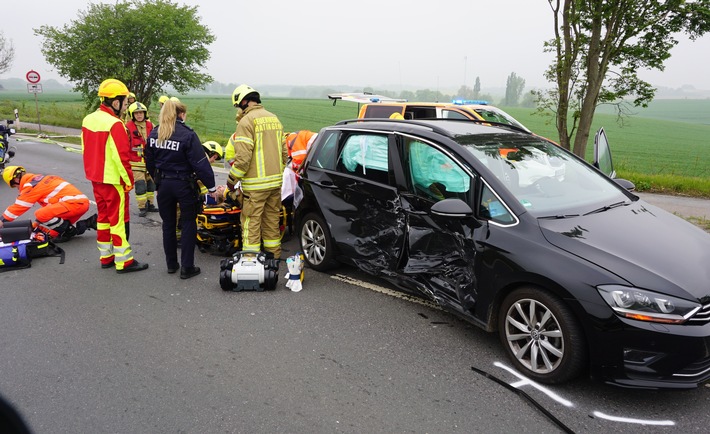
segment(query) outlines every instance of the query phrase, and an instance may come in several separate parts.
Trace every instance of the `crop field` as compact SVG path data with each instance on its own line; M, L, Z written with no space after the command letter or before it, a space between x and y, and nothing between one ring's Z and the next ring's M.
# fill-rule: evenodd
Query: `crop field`
M593 130L589 139L587 159L591 160L593 148L593 132L603 126L609 139L617 172L649 175L657 177L690 177L705 182L710 178L710 100L656 100L646 109L638 109L620 125L614 113L602 107L595 116ZM305 129L317 131L340 120L356 118L358 110L358 104L341 101L334 106L330 100L298 99L264 99L264 106L280 118L286 131ZM179 96L188 107L187 124L194 128L202 140L215 140L224 144L235 128L235 109L231 106L229 95L219 96ZM38 96L41 123L79 128L86 110L79 96L69 93L45 93ZM1 92L0 97L0 119L12 118L14 107L19 110L23 122L37 122L34 96L19 92ZM558 137L551 118L533 114L533 109L502 107L534 132L557 141ZM157 123L157 103L150 108L151 119Z

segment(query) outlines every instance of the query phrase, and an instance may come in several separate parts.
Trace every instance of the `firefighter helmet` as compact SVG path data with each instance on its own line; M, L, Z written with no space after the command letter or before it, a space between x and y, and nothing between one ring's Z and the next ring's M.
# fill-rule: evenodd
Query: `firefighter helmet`
M98 96L102 98L115 98L119 96L125 96L129 95L129 91L124 83L116 79L105 79L100 85L98 89Z
M13 187L11 184L12 180L18 176L22 177L26 172L25 168L22 166L7 166L4 170L2 174L3 179L7 184L8 186Z
M246 84L243 84L236 87L232 95L232 102L235 107L239 107L243 99L247 96L255 93L257 98L261 97L257 91Z
M167 95L164 95L160 96L158 101L159 101L160 104L164 104L169 98Z
M128 97L129 98L133 98L135 101L136 97L135 93L131 92L129 92Z
M147 109L142 103L138 102L133 102L128 108L128 112L132 119L133 117L133 113L136 112L146 112L147 114Z
M205 148L205 151L209 154L207 155L215 154L215 152L218 156L217 160L221 160L224 154L224 153L223 149L221 145L214 141L207 141L201 144Z

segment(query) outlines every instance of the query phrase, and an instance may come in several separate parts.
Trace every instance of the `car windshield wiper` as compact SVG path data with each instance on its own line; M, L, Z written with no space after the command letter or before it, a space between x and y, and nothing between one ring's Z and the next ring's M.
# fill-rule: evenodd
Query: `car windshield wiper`
M579 217L579 214L558 214L556 215L550 215L546 216L538 217L538 219L562 219L575 217Z
M630 203L625 200L623 201L618 202L608 205L604 206L589 212L583 214L584 216L596 213L604 212L609 210L620 206L624 206L630 204Z

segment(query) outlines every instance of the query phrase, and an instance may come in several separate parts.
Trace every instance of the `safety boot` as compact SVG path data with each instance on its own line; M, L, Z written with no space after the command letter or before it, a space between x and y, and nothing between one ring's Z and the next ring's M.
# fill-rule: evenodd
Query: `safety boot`
M72 225L67 221L58 227L56 231L57 235L51 237L51 241L55 243L62 243L68 241L72 238L78 234L76 227Z
M146 207L148 212L159 212L159 210L153 203L149 202L148 202Z
M147 208L139 208L139 215L140 217L144 217L147 216L147 212L148 212Z
M91 229L96 230L97 222L97 214L93 214L93 215L85 219L80 220L76 222L76 235L82 235L86 230Z

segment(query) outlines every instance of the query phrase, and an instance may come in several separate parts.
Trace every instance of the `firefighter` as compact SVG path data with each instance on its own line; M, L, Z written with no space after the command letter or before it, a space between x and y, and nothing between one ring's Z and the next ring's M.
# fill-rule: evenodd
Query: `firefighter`
M124 109L129 92L124 83L115 79L106 79L99 85L98 93L101 103L98 109L83 119L81 136L83 153L84 168L87 180L91 181L98 210L97 238L101 267L106 269L115 266L117 273L128 273L147 269L149 265L135 260L128 239L130 224L127 211L129 197L128 193L133 187L133 177L129 161L130 148L128 135L124 124L118 116Z
M194 251L197 233L196 217L200 208L198 180L203 183L212 195L216 191L214 173L197 134L185 124L187 108L184 104L168 99L161 109L158 126L150 134L145 156L147 169L158 185L158 198L159 210L162 221L163 245L168 273L173 274L180 270L180 279L186 279L200 274L200 268L194 265ZM180 226L182 233L180 240L181 255L179 264L177 254L177 205L180 209Z
M127 108L131 118L126 125L129 136L129 143L131 148L130 157L130 163L134 179L134 189L140 217L145 217L148 212L158 212L158 208L153 203L155 188L155 183L146 170L144 155L146 140L153 128L153 125L147 117L147 108L139 102L135 102Z
M238 122L233 142L235 150L234 162L229 173L227 184L230 191L234 191L240 181L243 198L241 219L243 250L257 252L261 250L262 243L265 251L279 260L281 251L281 234L279 224L281 212L281 194L282 178L288 155L283 135L283 127L278 118L264 108L261 104L260 94L248 85L243 84L234 89L232 96L232 104L241 111L237 116Z
M136 97L134 93L133 92L129 92L127 99L126 105L127 109L123 112L122 117L124 124L127 124L131 119L130 111L129 110L131 105L136 102Z
M159 101L160 108L162 108L164 104L169 98L167 95L161 95L159 98L158 103Z
M210 164L222 159L224 152L223 148L220 144L215 141L205 141L202 145L207 156ZM206 186L200 181L198 181L198 185L200 189L200 195L203 200L205 204L212 205L218 203L218 199L208 194L209 192Z
M12 188L18 187L19 194L15 202L6 209L0 218L0 228L3 222L14 221L31 208L35 204L39 204L41 208L35 212L35 230L48 235L53 242L64 242L76 235L80 235L90 228L96 229L97 214L83 220L79 220L89 208L89 198L74 186L58 176L27 173L23 166L7 166L2 174L4 181Z

